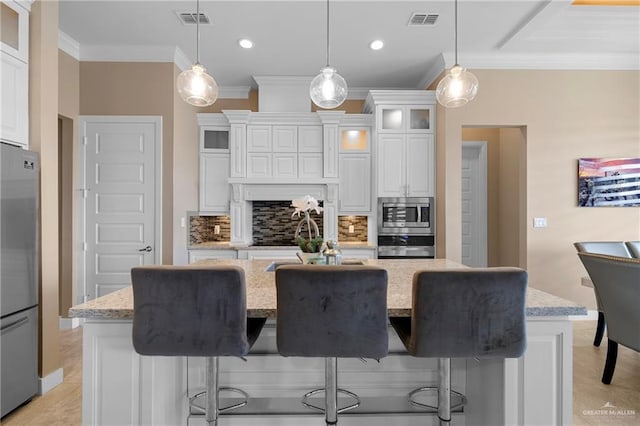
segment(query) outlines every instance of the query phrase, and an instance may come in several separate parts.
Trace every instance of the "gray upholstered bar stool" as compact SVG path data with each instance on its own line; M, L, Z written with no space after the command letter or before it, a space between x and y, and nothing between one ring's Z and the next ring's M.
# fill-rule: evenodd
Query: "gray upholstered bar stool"
M205 357L206 375L206 391L189 399L190 406L204 412L207 425L217 425L218 413L246 405L248 396L244 391L234 388L223 388L218 386L218 357L223 356L241 357L247 354L258 336L266 320L261 318L246 318L246 290L244 272L241 268L230 266L197 267L159 266L134 267L131 271L134 301L133 346L138 354L154 356L182 356ZM244 396L244 401L227 407L219 408L219 390L231 390ZM198 402L202 397L206 400L204 406Z
M455 270L427 270L414 273L412 288L412 317L390 318L391 323L410 354L416 357L439 358L439 386L419 388L408 394L412 405L437 409L440 421L445 424L451 420L451 411L461 407L467 402L463 394L451 391L450 358L516 358L522 355L526 347L525 306L527 279L527 272L518 268L471 268ZM415 401L414 396L422 391L433 391L437 389L438 407ZM457 398L458 402L451 404L452 392Z
M277 350L282 356L325 357L325 387L307 393L303 398L303 405L324 412L327 424L337 424L337 414L359 406L360 401L357 395L337 387L337 358L365 358L380 359L388 354L387 292L387 273L384 269L362 266L346 266L298 265L276 268L277 308ZM355 399L353 404L340 408L336 407L338 391ZM325 391L325 407L315 406L308 401L309 396Z

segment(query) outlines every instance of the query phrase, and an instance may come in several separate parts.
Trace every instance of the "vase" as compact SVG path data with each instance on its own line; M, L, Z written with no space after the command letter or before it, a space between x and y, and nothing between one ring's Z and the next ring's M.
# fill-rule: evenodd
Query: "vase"
M311 253L299 251L296 254L303 264L323 264L325 263L325 259L322 255L322 254L318 252L314 253Z

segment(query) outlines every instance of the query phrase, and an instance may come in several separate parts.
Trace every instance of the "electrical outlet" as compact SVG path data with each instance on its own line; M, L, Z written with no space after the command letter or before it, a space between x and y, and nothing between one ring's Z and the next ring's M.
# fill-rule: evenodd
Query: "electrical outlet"
M220 225L214 225L214 233L215 235L219 235L220 233Z
M533 224L534 228L546 228L547 226L547 218L545 217L534 217L534 221Z
M181 217L180 220L180 226L181 228L185 228L186 226L186 219L185 217Z
M353 233L355 232L354 227L354 225L349 225L348 229L348 233Z

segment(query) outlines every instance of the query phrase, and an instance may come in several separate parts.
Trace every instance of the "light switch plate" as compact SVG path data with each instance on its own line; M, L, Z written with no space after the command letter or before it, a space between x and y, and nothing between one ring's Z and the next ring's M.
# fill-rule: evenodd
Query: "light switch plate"
M534 217L533 224L534 228L546 228L547 226L547 218L545 217Z
M348 229L348 233L354 233L354 225L349 225Z
M215 235L219 235L220 233L220 225L214 225L214 233Z

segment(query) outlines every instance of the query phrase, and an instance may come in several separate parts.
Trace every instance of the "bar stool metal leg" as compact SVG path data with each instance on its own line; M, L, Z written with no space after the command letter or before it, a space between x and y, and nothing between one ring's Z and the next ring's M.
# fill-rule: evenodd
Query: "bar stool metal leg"
M438 399L438 418L440 419L440 423L446 425L451 421L451 362L450 358L439 358L439 376Z
M217 356L212 358L208 357L205 362L206 364L206 382L207 384L205 420L209 426L216 426L218 417L218 404L219 400L218 393L218 373L219 361Z
M333 358L325 358L325 416L327 424L333 424L337 423L337 359L332 357Z

